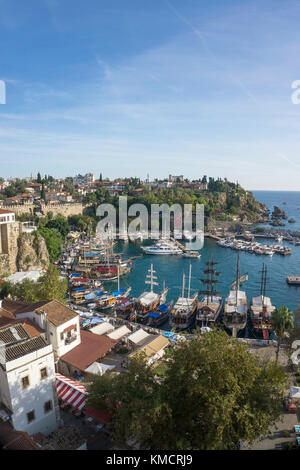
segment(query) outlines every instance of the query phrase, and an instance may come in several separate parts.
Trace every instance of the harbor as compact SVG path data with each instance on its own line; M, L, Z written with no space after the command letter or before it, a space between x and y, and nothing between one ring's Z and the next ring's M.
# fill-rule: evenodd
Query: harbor
M258 299L261 292L261 270L264 265L268 271L268 286L263 295L265 299L272 299L273 306L287 305L293 312L297 310L299 295L296 282L288 282L287 279L300 257L300 246L294 246L292 254L287 241L280 240L279 249L289 251L290 256L268 256L269 245L268 239L261 239L260 243L251 241L221 238L210 233L205 239L203 248L195 259L187 259L182 255L185 241L170 240L156 241L155 246L161 251L160 256L147 252L147 247L153 246L152 240L131 242L115 241L108 245L92 238L75 242L65 250L60 264L63 275L68 276L69 282L69 302L78 308L83 307L82 315L85 327L90 328L89 318L99 317L104 321L106 317L125 324L139 324L144 328L153 328L158 330L178 332L183 331L187 334L192 334L197 326L204 329L214 325L240 338L259 340L270 340L272 332L256 330L250 314L251 299ZM231 323L224 321L224 307L228 299L230 312L236 302L237 310L242 288L246 293L243 301L245 310L241 327L233 329ZM212 258L218 266L218 280L217 291L207 285L203 291L203 273L210 273ZM192 308L188 322L175 320L184 308ZM237 297L235 293L237 282L236 262L239 255L239 288ZM95 266L102 265L101 276L94 278ZM264 257L258 256L252 248L262 251L266 250ZM223 246L228 242L232 245L228 251ZM172 252L164 253L164 246ZM145 278L150 285L149 290L145 284ZM102 276L104 267L107 275ZM213 322L207 320L213 317Z

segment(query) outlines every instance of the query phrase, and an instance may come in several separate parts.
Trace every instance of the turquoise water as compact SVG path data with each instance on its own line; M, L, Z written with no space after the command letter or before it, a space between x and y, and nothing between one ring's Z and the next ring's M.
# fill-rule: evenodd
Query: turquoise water
M169 288L167 301L176 300L181 291L183 271L188 276L190 262L192 267L191 292L203 288L200 279L203 275L204 263L212 257L219 263L217 267L220 272L218 290L225 299L236 274L237 251L218 246L212 239L206 239L201 254L201 259L190 259L175 255L167 256L144 255L139 259L134 260L132 272L121 280L121 287L132 286L132 296L139 296L144 290L148 290L144 283L147 270L152 264L157 273L159 285L158 289L162 288L163 280ZM289 286L286 282L286 275L300 274L300 246L295 246L284 243L292 249L292 256L283 256L276 254L271 258L267 256L260 256L240 251L240 274L248 273L249 280L242 285L247 294L248 305L252 297L260 294L260 282L262 263L266 263L268 270L268 276L267 295L271 297L272 303L276 306L286 305L295 312L300 301L300 286ZM256 198L271 208L275 204L285 209L289 217L296 218L298 227L294 224L288 224L300 229L300 211L296 211L300 204L300 192L259 192L254 193ZM141 243L120 243L117 247L117 251L123 252L125 257L130 256L142 255ZM107 288L115 287L116 283L107 283ZM270 240L259 240L264 244L272 243ZM288 205L281 205L285 200Z
M281 209L283 209L288 217L288 219L293 218L296 220L296 223L290 223L286 220L282 220L286 225L284 229L300 231L300 192L296 191L253 191L253 194L256 199L267 206L272 212L274 204Z

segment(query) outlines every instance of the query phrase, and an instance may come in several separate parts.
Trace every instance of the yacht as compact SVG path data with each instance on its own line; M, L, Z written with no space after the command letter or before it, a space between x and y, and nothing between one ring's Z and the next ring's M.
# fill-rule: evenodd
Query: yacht
M142 247L143 250L145 254L154 255L178 255L182 254L182 250L176 245L176 243L170 240L162 239L161 237L153 246L147 247Z
M182 294L177 300L174 306L171 311L170 316L170 323L172 330L183 330L192 327L194 323L196 314L197 302L198 293L194 294L194 296L190 296L191 270L191 263L190 266L189 276L188 293L186 298L185 296L185 273L183 276Z

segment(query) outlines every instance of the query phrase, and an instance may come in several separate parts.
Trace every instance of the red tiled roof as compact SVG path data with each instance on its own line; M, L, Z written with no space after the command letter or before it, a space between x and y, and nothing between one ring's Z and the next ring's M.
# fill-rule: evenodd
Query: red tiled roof
M40 450L39 446L35 443L33 439L25 432L19 431L14 430L8 423L0 422L0 447L4 450Z
M90 365L97 360L105 356L112 348L117 342L116 341L104 336L97 335L87 331L82 330L80 331L81 339L81 344L72 349L71 351L61 357L60 359L65 362L83 371Z
M2 309L16 316L23 313L35 312L39 314L42 313L47 313L47 318L54 326L58 326L74 318L78 317L77 313L71 309L67 307L60 302L56 300L33 303L30 303L5 299L2 302ZM0 313L1 316L1 310Z
M22 326L30 338L32 338L39 335L45 332L39 326L35 324L30 320L26 318L26 319L17 320L16 318L6 317L1 315L1 310L0 312L0 329L3 328L11 326L15 326L17 324L22 325Z
M0 214L10 214L15 213L13 211L9 210L0 209Z
M41 302L31 303L6 299L5 298L2 302L2 310L4 310L9 313L15 315L21 313L33 312L35 309L40 307L48 303L47 301Z

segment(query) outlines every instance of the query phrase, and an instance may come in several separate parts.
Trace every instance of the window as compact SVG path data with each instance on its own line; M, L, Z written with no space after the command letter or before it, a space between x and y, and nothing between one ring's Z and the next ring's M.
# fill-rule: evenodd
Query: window
M24 390L26 388L29 387L30 383L29 380L29 376L24 376L26 377L22 377L22 386Z
M45 401L44 408L44 412L46 413L52 410L52 401L50 400L46 402Z
M33 409L32 412L31 410L28 414L27 412L27 417L28 423L32 422L35 418L35 413Z
M43 368L40 370L41 380L47 377L48 375L46 366L45 368Z

